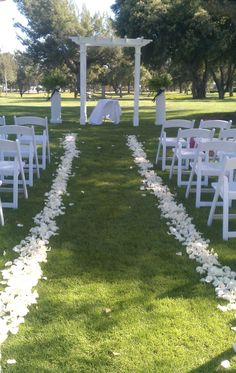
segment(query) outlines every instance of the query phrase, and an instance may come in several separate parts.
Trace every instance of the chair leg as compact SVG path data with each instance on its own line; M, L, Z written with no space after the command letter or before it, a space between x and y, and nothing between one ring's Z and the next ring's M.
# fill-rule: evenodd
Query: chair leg
M0 201L0 217L1 225L4 226L5 225L3 212L1 198Z
M47 141L47 148L48 158L49 164L51 160L50 147L49 141Z
M197 176L196 192L196 207L198 208L200 207L201 195L201 175L198 171Z
M173 175L175 162L176 156L174 152L172 159L170 170L169 177L169 179L171 179Z
M45 171L46 167L46 143L43 143L42 146L42 167Z
M177 186L181 186L182 182L182 159L180 158L178 158L177 173Z
M160 152L161 148L161 141L159 141L156 155L155 164L157 164L159 159Z
M223 240L228 240L229 234L229 206L228 191L227 184L224 179L224 184L223 201Z
M28 164L29 170L28 168L29 174L29 186L33 186L33 153L31 154L29 154L29 166Z
M13 183L13 202L12 207L14 208L18 208L18 170L14 170Z
M166 148L164 145L162 148L162 170L165 170L166 166Z
M219 187L217 186L214 196L211 207L210 212L208 218L207 225L209 226L211 225L213 220L213 216L214 216L217 203L219 196Z
M194 166L193 166L191 171L189 179L186 190L185 197L186 198L190 197L189 196L190 191L193 180L194 174Z

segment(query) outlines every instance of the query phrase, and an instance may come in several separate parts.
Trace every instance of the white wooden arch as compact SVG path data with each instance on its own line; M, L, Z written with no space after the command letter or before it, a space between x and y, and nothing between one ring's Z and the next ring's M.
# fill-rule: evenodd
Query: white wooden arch
M139 123L139 100L140 78L140 69L141 51L141 47L145 46L153 40L141 38L132 39L124 38L103 38L94 36L92 37L83 37L79 35L70 37L71 40L80 46L80 124L85 125L87 121L86 96L86 84L87 62L87 47L93 46L114 47L135 47L135 64L134 87L134 104L133 125L138 127Z

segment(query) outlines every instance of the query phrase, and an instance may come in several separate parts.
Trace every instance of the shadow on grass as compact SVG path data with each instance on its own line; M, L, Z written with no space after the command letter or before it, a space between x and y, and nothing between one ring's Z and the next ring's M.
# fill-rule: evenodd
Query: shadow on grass
M213 359L206 363L196 368L189 371L188 373L216 373L225 372L226 370L226 369L221 366L221 362L225 360L227 360L231 361L233 359L235 362L235 353L233 349L229 349L218 355ZM232 369L228 368L227 372L231 373L235 373L236 371L235 369L231 368Z

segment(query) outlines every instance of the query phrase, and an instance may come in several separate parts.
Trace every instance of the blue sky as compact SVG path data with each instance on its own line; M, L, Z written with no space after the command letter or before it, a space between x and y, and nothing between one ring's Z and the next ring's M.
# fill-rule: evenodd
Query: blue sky
M23 50L20 43L17 39L16 30L13 26L14 22L21 21L19 22L24 22L24 18L22 16L18 11L16 6L13 0L6 0L4 1L0 1L0 48L1 52L9 52L13 53L17 49ZM98 1L94 0L85 0L87 1L79 0L73 0L80 10L83 4L85 4L92 14L97 11L104 12L111 14L110 6L116 1L112 0L102 0Z

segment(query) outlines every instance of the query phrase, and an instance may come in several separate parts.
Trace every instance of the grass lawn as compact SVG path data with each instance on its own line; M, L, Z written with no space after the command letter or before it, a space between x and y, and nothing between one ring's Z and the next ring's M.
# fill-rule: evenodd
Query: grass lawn
M155 109L150 97L142 97L140 104L140 127L132 127L132 97L121 98L122 122L117 126L107 122L100 126L79 126L79 101L66 94L62 101L63 125L50 125L50 136L53 155L51 163L29 191L29 201L21 197L18 210L4 210L6 225L0 229L0 268L4 269L4 263L16 257L11 248L27 235L33 224L32 218L43 208L45 192L49 191L60 156L63 151L59 145L61 136L69 132L78 133L77 148L82 151L80 157L74 161L73 171L76 175L69 180L68 195L64 197L66 213L58 218L59 234L50 240L51 250L48 254L48 262L42 266L47 280L41 280L37 287L39 294L38 303L32 307L17 335L11 335L2 347L2 368L4 373L142 373L211 373L225 371L220 366L221 360L230 359L231 367L227 372L236 372L236 356L232 349L236 336L230 327L236 325L234 312L222 312L217 309L218 302L212 286L201 282L196 269L197 264L185 255L176 257L176 252L183 250L179 242L167 233L168 228L156 205L157 201L151 193L140 191L141 177L126 144L128 134L135 134L144 145L149 160L153 162L155 157L156 141L160 128L154 125ZM231 119L236 126L236 98L226 98L223 102L214 97L201 101L193 100L187 96L172 93L167 95L167 118L193 118L199 123L200 118L214 118ZM186 201L184 197L185 188L176 188L175 177L170 183L167 172L162 172L155 166L156 171L176 194L176 199L184 203L196 226L211 241L211 245L218 254L220 262L236 271L235 238L226 242L222 241L221 221L215 222L210 229L206 225L209 208L194 209L194 195ZM50 105L43 96L25 95L21 100L17 95L0 96L0 115L6 115L7 124L12 124L13 115L29 115L50 116ZM91 100L88 104L89 114L96 103ZM7 365L7 359L16 359L16 365ZM23 224L22 228L17 228L17 223Z

